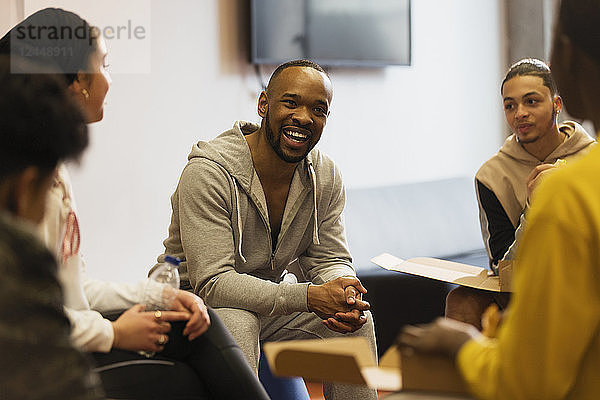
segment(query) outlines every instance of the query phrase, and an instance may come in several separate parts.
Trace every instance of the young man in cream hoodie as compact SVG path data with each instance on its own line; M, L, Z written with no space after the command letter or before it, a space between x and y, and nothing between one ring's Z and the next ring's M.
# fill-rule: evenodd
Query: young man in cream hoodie
M355 275L345 238L343 216L345 193L340 172L329 158L314 148L320 138L327 119L332 98L332 86L328 76L320 66L309 61L301 60L283 64L276 69L258 100L258 113L263 118L260 126L245 122L236 122L233 128L208 142L200 142L193 146L172 201L173 212L164 254L176 255L183 260L180 269L183 285L203 298L221 317L244 352L253 368L257 369L260 341L327 338L346 334L363 336L370 342L375 356L374 329L368 303L361 300L365 290ZM362 387L325 383L324 392L326 399L376 399L375 391ZM295 282L286 272L296 267L302 283Z
M502 83L501 90L506 120L513 133L505 142L498 152L481 167L476 175L475 180L482 233L492 268L496 273L499 260L513 258L518 242L519 234L526 222L526 210L532 192L542 179L561 164L561 160L569 160L587 153L595 142L579 124L570 120L558 124L558 115L563 105L549 67L542 61L535 59L523 59L511 66ZM496 303L502 308L506 307L509 298L507 294L493 295L487 292L462 287L450 292L446 304L446 316L481 327L481 313L492 303Z
M543 176L556 166L557 160L568 160L574 156L580 156L588 151L594 141L577 122L568 121L558 124L557 117L562 108L562 99L558 94L555 82L547 65L537 59L524 59L514 64L509 70L502 84L503 105L507 122L513 132L498 152L480 168L476 175L476 186L480 211L482 233L492 266L496 266L499 260L503 258L515 239L515 231L524 212L529 195Z

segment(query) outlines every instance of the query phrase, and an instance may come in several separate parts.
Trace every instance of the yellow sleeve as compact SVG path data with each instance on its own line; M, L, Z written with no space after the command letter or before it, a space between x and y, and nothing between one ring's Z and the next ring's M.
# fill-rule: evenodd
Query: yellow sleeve
M593 254L598 245L592 240L599 217L582 203L582 199L594 200L595 196L581 191L564 179L542 187L531 211L530 223L525 232L517 258L514 294L508 315L500 331L497 341L469 342L460 350L457 361L459 368L473 393L483 399L558 399L567 395L575 383L583 357L598 328L600 314L599 283Z
M473 393L477 393L482 398L493 398L492 393L497 389L496 385L487 385L488 377L492 376L492 371L497 371L497 367L498 360L496 348L497 344L496 340L488 340L481 341L471 340L464 345L459 352L457 358L458 367Z

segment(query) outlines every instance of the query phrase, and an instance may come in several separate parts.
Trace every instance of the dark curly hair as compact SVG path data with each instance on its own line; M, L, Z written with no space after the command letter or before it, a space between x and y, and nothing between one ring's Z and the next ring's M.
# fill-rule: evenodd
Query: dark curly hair
M0 180L15 174L32 165L48 175L60 161L78 158L88 144L88 132L83 113L80 107L67 91L63 81L52 74L52 70L46 69L46 74L33 74L21 73L32 70L31 62L15 57L0 56ZM48 68L40 66L34 68Z

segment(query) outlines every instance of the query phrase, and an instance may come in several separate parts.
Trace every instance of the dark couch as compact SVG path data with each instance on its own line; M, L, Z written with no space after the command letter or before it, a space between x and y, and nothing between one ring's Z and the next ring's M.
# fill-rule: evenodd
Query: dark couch
M424 278L384 270L369 261L372 257L387 252L404 259L420 256L434 257L486 267L488 262L480 232L478 214L473 179L466 176L436 181L402 184L391 186L347 190L345 217L347 238L358 276L368 291L366 298L371 304L380 355L392 344L397 333L403 325L428 322L444 314L445 296L453 285Z

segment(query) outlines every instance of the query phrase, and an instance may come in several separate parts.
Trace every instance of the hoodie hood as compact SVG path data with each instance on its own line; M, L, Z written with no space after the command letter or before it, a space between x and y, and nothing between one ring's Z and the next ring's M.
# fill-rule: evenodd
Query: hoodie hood
M559 159L569 160L587 153L595 141L577 122L567 121L559 125L559 130L568 136L545 160L540 161L525 150L519 143L514 134L508 137L500 150L481 167L477 173L475 178L494 193L504 208L514 227L518 225L520 216L525 207L527 199L527 178L531 172L537 165L554 163Z
M243 136L254 132L259 129L259 125L250 122L240 121L235 121L233 128L221 134L208 142L200 141L192 146L192 150L188 156L188 161L197 158L205 158L218 164L226 170L241 186L246 192L250 192L250 188L252 183L254 167L249 147Z
M554 163L557 159L568 157L577 153L595 141L583 128L581 125L573 121L566 121L559 125L559 130L563 133L567 135L567 139L562 143L541 162L525 150L518 141L516 135L512 135L508 137L499 151L501 155L511 158L521 163L534 167L543 163Z
M215 138L207 142L200 141L192 146L192 150L188 156L188 161L197 158L204 158L212 161L218 164L226 170L237 182L243 190L250 193L253 180L255 176L255 171L250 149L244 137L258 130L260 126L254 123L245 121L236 121L231 129L222 133ZM304 184L311 184L314 179L315 163L319 161L319 156L313 153L317 152L314 148L298 165L297 170L302 171L300 177Z

